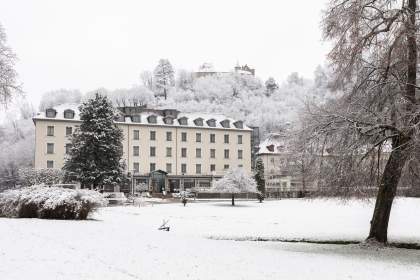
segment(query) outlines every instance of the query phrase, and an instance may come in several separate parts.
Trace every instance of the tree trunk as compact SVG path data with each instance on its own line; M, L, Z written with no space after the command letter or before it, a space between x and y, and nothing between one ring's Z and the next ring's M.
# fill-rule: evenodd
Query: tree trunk
M391 209L394 197L395 197L397 188L406 159L405 153L405 141L399 141L399 137L393 141L393 149L387 162L380 183L373 215L371 222L370 232L367 240L383 243L387 243L387 232Z
M232 201L231 199L232 206L235 206L234 195L233 193L232 196Z

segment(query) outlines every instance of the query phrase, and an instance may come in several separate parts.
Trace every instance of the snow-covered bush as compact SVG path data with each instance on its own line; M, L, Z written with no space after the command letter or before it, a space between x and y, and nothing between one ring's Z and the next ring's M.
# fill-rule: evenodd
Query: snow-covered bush
M63 179L63 173L60 169L44 168L46 169L23 168L18 170L19 179L19 183L23 186L30 186L40 184L51 185L60 183Z
M19 218L65 219L77 219L82 220L87 218L88 214L101 206L105 206L107 202L99 192L87 190L77 190L54 187L49 187L42 185L36 185L30 187L6 191L0 194L0 217Z

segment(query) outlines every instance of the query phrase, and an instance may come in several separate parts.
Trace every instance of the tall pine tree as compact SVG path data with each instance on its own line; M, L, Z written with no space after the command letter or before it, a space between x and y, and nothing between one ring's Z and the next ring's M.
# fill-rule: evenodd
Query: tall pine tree
M158 95L163 95L166 101L169 89L175 85L174 72L173 68L171 64L168 59L160 59L159 62L154 71L154 75L155 85Z
M256 170L255 177L254 177L257 184L257 188L259 192L258 194L258 198L261 203L263 199L264 199L266 191L265 188L264 169L264 165L262 159L260 158L258 158L256 162L255 172Z
M82 122L79 128L76 130L71 139L72 148L70 150L69 155L63 167L67 179L71 178L80 182L83 188L102 188L106 185L115 185L124 184L126 179L124 175L124 167L121 161L123 153L123 148L122 144L123 136L122 131L114 124L114 108L108 98L97 93L93 99L89 99L80 106L80 118Z

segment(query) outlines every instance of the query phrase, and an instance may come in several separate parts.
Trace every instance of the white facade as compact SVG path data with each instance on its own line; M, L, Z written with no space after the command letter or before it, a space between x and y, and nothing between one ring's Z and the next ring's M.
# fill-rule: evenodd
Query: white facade
M122 109L116 123L123 132L123 158L126 162L127 172L140 179L147 179L153 170L161 170L167 173L167 179L181 179L194 180L192 184L196 186L202 182L207 187L213 178L221 177L228 168L243 167L246 171L251 172L251 134L252 130L241 122L219 115L181 113L175 110L154 110L137 107L127 107ZM70 136L80 124L79 113L76 105L62 105L45 112L40 112L34 119L36 131L35 168L62 168L66 155L66 146L70 144ZM180 182L175 182L179 188Z

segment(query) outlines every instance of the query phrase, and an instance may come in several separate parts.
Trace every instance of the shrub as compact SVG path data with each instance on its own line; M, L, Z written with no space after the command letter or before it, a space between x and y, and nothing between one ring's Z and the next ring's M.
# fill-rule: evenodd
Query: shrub
M41 169L27 168L23 168L18 170L19 180L20 184L25 187L34 185L39 184L44 184L49 185L56 184L60 183L63 179L63 172L59 169L53 169L49 168Z
M10 190L0 193L0 217L32 218L53 219L77 219L81 220L86 219L89 214L101 206L105 206L107 202L100 193L95 191L66 189L57 187L50 187L39 185L20 189Z

